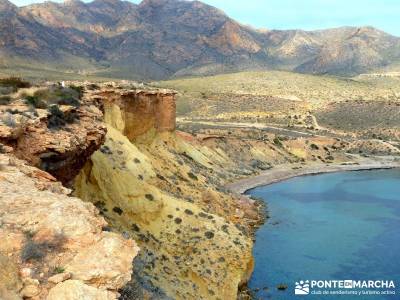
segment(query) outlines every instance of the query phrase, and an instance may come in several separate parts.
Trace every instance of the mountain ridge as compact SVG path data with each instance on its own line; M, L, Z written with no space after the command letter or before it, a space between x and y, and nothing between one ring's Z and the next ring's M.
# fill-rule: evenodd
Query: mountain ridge
M199 1L163 0L144 0L139 4L117 0L97 0L87 3L76 0L68 0L63 3L48 2L30 5L18 8L7 5L7 0L0 0L0 11L7 11L8 25L5 20L0 20L0 58L8 57L39 62L46 65L58 65L60 69L64 68L71 72L79 71L102 76L136 79L164 79L179 76L208 75L246 70L265 70L274 69L316 74L355 75L384 67L400 61L400 38L391 35L372 27L343 27L331 29L311 31L299 30L262 30L243 25L226 15L223 11ZM8 24L19 24L14 32ZM74 60L84 62L75 64Z

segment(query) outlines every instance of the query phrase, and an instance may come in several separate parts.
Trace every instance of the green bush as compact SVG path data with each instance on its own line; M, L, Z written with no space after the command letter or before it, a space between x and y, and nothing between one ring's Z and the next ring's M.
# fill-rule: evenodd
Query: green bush
M47 104L37 96L26 96L25 99L26 104L30 105L36 108L42 109L46 109L47 108Z
M25 81L18 77L7 77L9 78L4 78L0 79L0 86L11 87L12 87L14 91L16 91L21 88L27 88L31 87L31 84L29 82Z
M59 128L66 125L68 123L73 123L78 117L76 113L74 112L67 114L60 110L60 107L57 105L51 105L48 109L49 114L48 121L48 127L51 128Z
M78 86L73 85L69 86L69 88L77 92L78 94L79 99L81 99L83 95L84 91L84 87L82 86Z
M53 271L54 271L55 274L60 274L65 272L65 269L62 267L55 267Z
M60 105L67 105L75 107L80 107L80 93L75 90L70 88L52 87L49 88L36 91L33 96L43 101L49 105L55 104Z
M273 142L276 146L281 147L283 147L283 145L280 138L279 137L275 137L273 140Z

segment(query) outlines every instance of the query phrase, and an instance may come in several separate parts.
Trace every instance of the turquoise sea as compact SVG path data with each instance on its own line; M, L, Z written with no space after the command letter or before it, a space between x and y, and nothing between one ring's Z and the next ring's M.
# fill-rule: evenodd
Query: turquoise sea
M271 217L263 227L258 230L254 251L256 265L249 287L256 291L256 299L272 299L285 300L302 299L367 300L400 299L400 169L386 170L347 172L299 177L279 183L250 190L248 194L262 198L266 201L268 210ZM295 295L295 283L307 280L351 280L355 281L374 280L394 281L396 288L370 289L339 289L311 288L309 295ZM330 295L316 294L340 290L363 293L371 291L375 295ZM287 285L287 289L282 291L276 288L280 284Z

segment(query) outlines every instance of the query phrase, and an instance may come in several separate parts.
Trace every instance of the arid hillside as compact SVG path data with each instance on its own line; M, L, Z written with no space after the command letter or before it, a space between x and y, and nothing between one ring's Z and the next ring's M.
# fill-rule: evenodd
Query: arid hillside
M317 31L287 30L258 30L240 24L216 8L197 1L165 0L144 0L138 6L128 1L112 0L97 0L87 3L75 0L62 3L48 2L18 8L6 0L1 0L0 11L0 64L2 69L17 75L21 70L30 71L33 77L49 78L59 78L70 75L156 80L191 75L207 75L248 70L292 70L303 73L353 75L367 72L377 69L396 69L400 60L400 39L372 27L347 27Z
M236 129L250 128L279 135L295 137L319 136L345 138L349 141L357 141L358 145L370 140L379 143L386 141L398 146L400 121L400 100L399 77L373 76L359 76L352 78L308 75L277 71L268 72L245 72L197 78L179 79L154 83L157 86L173 88L178 91L177 109L178 115L178 128L195 132L215 128L228 130L232 132Z

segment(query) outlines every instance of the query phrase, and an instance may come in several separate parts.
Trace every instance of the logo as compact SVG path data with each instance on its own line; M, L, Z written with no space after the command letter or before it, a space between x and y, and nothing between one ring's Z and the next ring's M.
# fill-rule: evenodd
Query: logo
M395 282L392 280L344 280L303 280L295 283L295 295L348 295L364 297L367 295L382 295L387 296L392 295L396 295L396 290Z
M308 280L306 281L304 281L296 282L295 287L295 295L308 295L310 292L310 284Z

